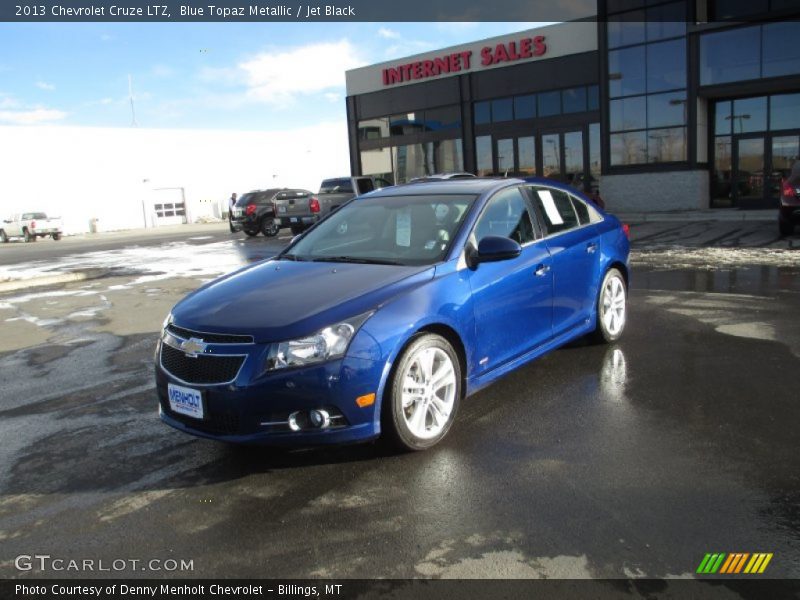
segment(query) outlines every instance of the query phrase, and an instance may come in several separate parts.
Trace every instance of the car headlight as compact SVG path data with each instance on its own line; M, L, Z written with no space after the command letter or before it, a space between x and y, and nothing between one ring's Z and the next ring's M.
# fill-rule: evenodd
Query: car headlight
M344 355L352 339L360 327L373 312L369 312L324 328L315 334L301 338L272 344L268 353L265 367L267 371L312 364L339 358Z

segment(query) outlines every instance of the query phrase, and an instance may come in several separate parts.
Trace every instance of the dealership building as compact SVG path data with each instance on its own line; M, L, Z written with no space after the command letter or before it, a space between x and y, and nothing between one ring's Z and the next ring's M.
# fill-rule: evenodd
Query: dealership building
M800 11L797 0L698 0L663 2L656 0L599 0L597 19L564 22L347 71L347 108L351 167L353 174L378 175L398 183L431 173L464 170L480 175L543 176L561 180L586 190L599 189L609 208L616 210L665 210L727 207L766 208L777 206L781 179L800 155Z

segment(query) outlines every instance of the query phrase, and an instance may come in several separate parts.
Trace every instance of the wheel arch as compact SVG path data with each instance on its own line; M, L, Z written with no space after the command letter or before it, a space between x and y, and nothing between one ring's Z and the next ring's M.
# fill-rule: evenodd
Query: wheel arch
M466 350L459 334L451 327L442 323L431 323L420 328L410 340L420 334L431 333L439 335L447 340L456 352L459 361L461 373L461 400L465 397L466 392L467 374L467 367Z
M603 277L610 269L615 268L620 271L624 279L626 288L627 290L629 287L629 271L627 266L622 262L618 260L612 260L606 267L603 273Z

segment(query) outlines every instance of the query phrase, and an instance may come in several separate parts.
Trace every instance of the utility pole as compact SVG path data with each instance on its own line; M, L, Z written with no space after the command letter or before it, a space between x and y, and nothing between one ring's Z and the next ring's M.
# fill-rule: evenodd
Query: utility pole
M138 127L135 114L134 99L132 88L132 77L129 73L128 77L129 87L129 96L131 108L132 118L131 127Z

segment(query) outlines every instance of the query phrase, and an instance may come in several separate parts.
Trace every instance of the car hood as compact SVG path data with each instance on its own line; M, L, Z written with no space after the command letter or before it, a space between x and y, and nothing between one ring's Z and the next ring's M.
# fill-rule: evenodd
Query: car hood
M321 262L298 262L270 260L222 277L193 292L174 307L172 313L175 324L183 328L201 332L253 335L256 342L261 343L291 339L311 334L327 326L376 308L396 296L433 278L434 266L415 267Z

